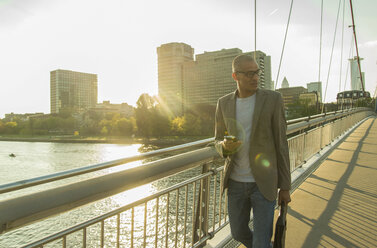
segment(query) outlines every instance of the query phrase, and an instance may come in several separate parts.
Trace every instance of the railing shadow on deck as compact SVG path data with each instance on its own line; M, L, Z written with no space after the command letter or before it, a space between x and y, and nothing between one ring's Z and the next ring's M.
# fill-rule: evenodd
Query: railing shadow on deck
M317 194L304 189L299 190L326 203L316 219L312 219L305 216L293 209L289 209L289 213L292 217L310 227L301 247L318 247L321 242L325 243L331 240L339 245L343 247L372 247L375 236L373 232L377 223L374 218L377 195L370 192L372 188L376 188L376 183L372 184L361 181L357 183L357 188L349 186L351 175L359 166L358 161L362 152L362 148L365 144L365 140L369 135L372 125L375 125L376 119L374 118L369 125L364 128L363 134L357 137L357 133L352 133L352 139L356 137L359 139L358 144L354 151L336 148L334 151L338 150L345 151L352 153L352 157L345 156L342 160L336 160L329 158L325 160L331 162L333 166L342 165L339 169L339 178L335 181L327 179L317 175L311 175L306 182L307 185L326 191L323 195L330 195L328 199ZM344 143L351 137L347 136ZM369 170L376 168L366 167ZM329 247L335 245L328 243ZM357 226L357 230L353 229Z

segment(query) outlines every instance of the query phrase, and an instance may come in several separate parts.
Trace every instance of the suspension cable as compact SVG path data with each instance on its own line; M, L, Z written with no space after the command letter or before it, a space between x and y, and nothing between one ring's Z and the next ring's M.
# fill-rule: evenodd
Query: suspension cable
M256 57L256 50L257 34L257 15L256 6L257 0L255 0L254 3L254 33L255 31L254 36L254 40L255 38L254 45L254 61L257 62Z
M329 67L326 83L325 93L324 95L323 102L322 106L321 113L323 113L325 100L326 98L327 91L329 78L331 67L333 53L335 42L335 41L337 30L338 21L339 17L339 13L341 0L339 0L337 15L336 23L335 28L333 41L331 53Z
M322 42L322 34L323 18L323 0L321 0L321 16L320 21L321 19L320 26L320 42L319 59L319 65L318 82L322 81L320 80L321 70L321 58Z
M290 10L289 12L288 23L287 23L285 35L282 49L279 65L277 76L275 84L275 91L277 86L280 70L283 56L283 55L286 41L288 29L291 15L293 3L293 0L291 0Z
M354 50L352 49L354 45L353 41L354 39L354 34L352 34L352 40L353 38L352 43L351 50L352 48L351 53L352 53L350 58L353 59L354 57ZM352 102L351 103L351 107L353 107L353 94L351 94L351 98ZM350 80L350 88L352 91L352 77ZM352 68L351 69L352 71Z
M342 30L341 47L341 52L340 65L340 69L339 86L339 92L341 91L342 75L342 71L343 55L343 50L344 34L344 20L345 14L344 16L345 12L345 0L343 0L343 11Z
M348 78L348 73L350 65L350 63L347 63L346 75L344 83L343 94L342 102L341 104L341 108L343 111L343 106L345 95L344 93L345 91ZM353 35L351 35L351 41L349 53L348 58L352 58L352 55L351 54L353 50L352 47L353 49Z
M362 91L365 92L363 81L362 73L361 70L360 59L358 49L356 33L355 28L354 18L353 11L352 0L350 0L350 5L352 20L352 24L354 36L356 50L357 56L358 67L360 76L360 80L362 88Z

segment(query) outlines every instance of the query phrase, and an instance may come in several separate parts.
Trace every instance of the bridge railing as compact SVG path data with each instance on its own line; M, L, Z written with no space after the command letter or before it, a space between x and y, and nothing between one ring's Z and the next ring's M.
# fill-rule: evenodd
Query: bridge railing
M0 186L0 193L12 192L48 182L59 180L144 158L189 148L196 148L204 145L208 146L145 164L131 169L120 171L54 188L0 201L0 232L6 232L45 218L50 217L127 190L188 170L195 170L187 179L179 182L172 186L136 201L125 205L108 212L25 245L24 247L74 247L78 245L85 247L172 247L198 247L211 238L228 223L227 212L227 197L221 195L221 187L223 180L222 163L213 147L209 146L214 140L213 138L161 150L141 155L77 169L42 177ZM290 155L291 172L300 166L308 159L359 121L371 114L370 109L351 109L288 121L287 135L292 136L288 140Z

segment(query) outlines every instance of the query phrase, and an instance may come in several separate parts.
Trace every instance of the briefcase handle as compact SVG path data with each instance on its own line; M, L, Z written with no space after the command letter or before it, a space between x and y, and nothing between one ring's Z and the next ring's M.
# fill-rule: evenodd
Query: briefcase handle
M286 220L287 211L288 207L286 202L282 202L282 204L280 206L280 215L284 223Z

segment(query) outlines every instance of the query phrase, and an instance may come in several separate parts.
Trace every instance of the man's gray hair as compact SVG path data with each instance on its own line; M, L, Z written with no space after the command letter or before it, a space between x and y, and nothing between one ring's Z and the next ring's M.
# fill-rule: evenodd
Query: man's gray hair
M234 58L233 62L232 63L232 71L233 73L239 70L240 64L244 63L245 62L252 62L256 63L253 57L249 55L243 54L241 54Z

